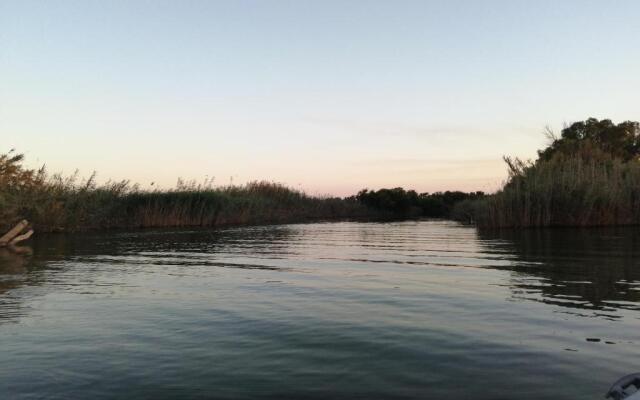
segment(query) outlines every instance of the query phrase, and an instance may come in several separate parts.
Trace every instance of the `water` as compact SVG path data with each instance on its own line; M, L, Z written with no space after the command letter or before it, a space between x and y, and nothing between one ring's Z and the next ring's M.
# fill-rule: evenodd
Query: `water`
M40 235L32 245L33 255L18 256L0 251L0 398L151 398L197 398L240 399L269 398L370 399L599 399L616 378L640 369L640 229L589 230L553 230L486 234L451 222L421 221L388 223L331 223L208 230L156 231L79 235Z

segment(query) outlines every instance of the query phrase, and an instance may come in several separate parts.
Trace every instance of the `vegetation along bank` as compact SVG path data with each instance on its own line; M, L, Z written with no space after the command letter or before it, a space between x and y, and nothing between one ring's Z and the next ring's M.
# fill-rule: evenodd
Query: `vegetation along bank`
M365 190L346 198L313 196L277 183L262 182L216 187L208 183L202 184L179 182L175 188L167 190L143 190L127 181L96 183L95 176L82 180L76 176L49 175L44 169L30 169L24 166L24 156L13 151L0 155L0 231L7 230L24 218L29 220L38 231L75 231L99 229L204 226L306 222L331 219L366 219L430 217L455 219L467 223L476 223L480 228L630 225L640 224L640 130L638 122L628 121L617 124L593 118L566 126L558 137L550 133L550 145L539 152L535 162L505 157L509 175L503 187L495 193L448 191L432 193L419 193L401 188Z
M127 181L109 182L100 185L95 182L95 175L83 181L76 176L49 175L44 168L35 170L24 167L24 155L13 152L0 155L0 231L9 229L23 218L29 220L37 231L76 231L121 228L143 228L199 226L204 227L250 224L287 223L342 219L379 219L417 217L422 216L447 217L455 201L469 197L459 192L420 194L399 188L374 191L364 190L357 195L345 198L312 196L280 184L269 182L252 182L247 184L216 187L208 183L203 184L179 182L175 188L168 190L143 190Z
M565 126L559 137L549 132L550 143L548 147L538 152L538 158L534 161L523 161L516 158L504 157L510 174L503 188L494 194L478 199L466 200L457 204L452 213L456 219L467 222L473 222L482 228L576 226L640 225L640 128L638 122L628 121L616 124L609 120L591 119Z

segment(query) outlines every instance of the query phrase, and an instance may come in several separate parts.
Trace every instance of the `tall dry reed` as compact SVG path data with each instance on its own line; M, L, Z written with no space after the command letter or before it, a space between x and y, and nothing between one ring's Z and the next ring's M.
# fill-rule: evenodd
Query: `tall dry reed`
M98 186L94 176L84 180L79 178L77 173L70 176L48 175L44 169L34 170L23 166L23 156L11 152L0 156L0 229L22 218L29 219L38 231L73 231L93 229L198 226L215 226L237 224L283 223L338 218L356 218L372 216L376 213L353 200L309 196L302 192L274 182L253 182L243 185L232 185L215 188L210 181L203 184L180 181L174 190L142 190L128 181L108 182Z
M637 160L625 161L605 153L591 150L587 153L558 154L549 160L539 160L535 163L528 163L515 159L506 159L511 174L503 189L478 201L459 204L456 211L459 220L472 220L480 227L492 228L511 227L583 226L633 225L640 224L640 164Z

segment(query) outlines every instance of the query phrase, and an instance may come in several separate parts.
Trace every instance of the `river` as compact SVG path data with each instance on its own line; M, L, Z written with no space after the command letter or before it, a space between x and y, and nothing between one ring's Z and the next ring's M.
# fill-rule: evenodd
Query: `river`
M640 228L597 229L569 229L484 232L448 221L410 221L382 223L343 222L231 228L214 230L171 230L36 236L23 256L0 251L0 399L72 398L359 399L600 399L615 379L640 369Z

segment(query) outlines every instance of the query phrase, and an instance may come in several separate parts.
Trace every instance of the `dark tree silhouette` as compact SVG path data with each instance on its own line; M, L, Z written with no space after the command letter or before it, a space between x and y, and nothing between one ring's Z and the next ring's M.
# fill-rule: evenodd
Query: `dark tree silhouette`
M449 217L454 205L464 200L471 199L476 199L484 196L484 192L475 192L467 193L459 191L451 191L419 194L413 190L405 190L399 187L391 189L369 190L366 189L361 191L355 196L355 200L369 207L387 212L395 216L406 217L424 216L427 217Z
M598 150L626 161L640 158L640 124L636 121L625 121L616 125L609 119L598 120L593 117L584 121L576 122L564 128L561 133L561 137L552 137L552 143L545 149L538 152L540 160L548 161L557 154L572 155L579 153L588 156L593 154L593 150Z

